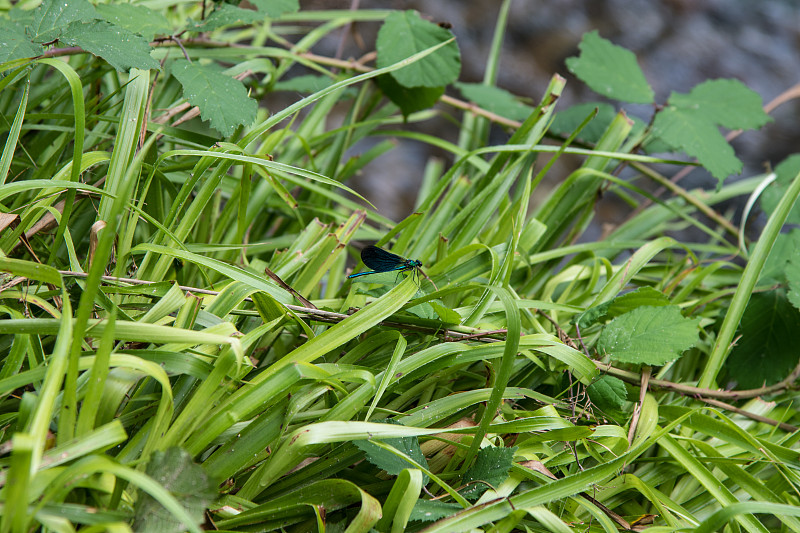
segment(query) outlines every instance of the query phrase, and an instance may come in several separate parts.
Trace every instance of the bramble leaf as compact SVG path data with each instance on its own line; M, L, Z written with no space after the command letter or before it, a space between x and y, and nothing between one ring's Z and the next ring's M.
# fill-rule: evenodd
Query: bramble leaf
M754 293L749 301L742 317L738 333L739 337L726 362L731 378L739 383L737 388L749 389L773 384L785 378L798 363L798 352L796 346L796 335L800 328L800 311L789 303L783 290L774 290L764 293Z
M526 105L520 101L511 93L501 88L475 83L455 83L456 87L460 90L463 96L485 110L510 119L522 121L528 117L533 110L531 106Z
M141 36L148 41L152 41L156 35L168 35L172 33L172 29L163 15L151 10L144 6L124 3L116 3L112 4L99 4L96 8L98 15L109 22Z
M605 374L587 388L587 392L591 401L604 411L609 410L618 410L623 408L627 400L627 390L624 383L620 379Z
M159 69L161 64L150 56L151 49L147 41L142 37L123 28L101 20L96 20L88 23L80 22L74 22L69 25L60 38L60 41L71 46L78 46L84 50L104 59L117 70L125 72L132 68L149 69Z
M259 21L264 20L265 15L257 11L241 8L228 4L221 4L203 21L198 22L194 27L194 31L209 31L230 25L244 25Z
M70 24L77 21L88 22L98 18L95 9L87 0L44 0L34 12L33 24L28 28L29 36L32 41L43 43L57 39Z
M199 107L202 119L210 122L212 127L226 136L231 135L239 125L251 125L255 119L257 108L257 103L247 95L247 91L242 83L222 73L217 67L210 65L201 65L183 60L178 60L173 64L172 73L183 87L184 95L191 104Z
M389 15L379 31L376 44L378 69L387 67L452 38L452 34L447 30L435 24L421 19L417 12L409 10L402 12L394 12ZM459 75L461 63L458 45L454 41L435 52L406 67L391 73L392 77L401 85L407 88L425 87L432 88L443 87L455 81Z
M741 173L742 163L736 156L732 147L728 143L715 124L691 110L670 105L656 115L652 129L653 135L661 139L671 146L681 150L694 157L716 178L721 181L729 175Z
M33 57L42 53L43 49L41 45L31 42L24 30L12 21L5 19L0 19L0 63L26 57Z
M415 505L409 519L413 521L432 522L452 515L464 509L459 503L444 502L437 500L431 500L419 499Z
M397 475L404 469L413 467L411 464L391 452L380 447L368 440L357 440L352 443L361 450L366 453L366 458L370 463L392 475ZM408 456L419 464L427 469L428 465L427 461L422 451L417 437L403 437L399 438L392 438L382 439L383 443L389 445ZM427 475L423 474L423 484L427 483L428 479ZM388 419L386 423L396 423Z
M584 328L588 327L597 322L609 320L640 307L647 306L654 306L656 307L670 305L670 301L663 293L649 286L645 286L588 309L579 315L572 323L578 322L579 327Z
M763 110L761 96L737 80L731 79L718 79L704 82L694 87L688 94L672 93L669 99L669 104L681 109L690 110L709 121L730 129L753 129L758 128L773 120Z
M569 70L596 92L610 98L635 103L652 103L654 99L654 94L637 62L635 55L628 50L600 37L596 30L585 34L579 46L580 56L568 58L566 64Z
M405 117L415 112L432 107L444 93L446 87L415 87L413 88L405 87L399 83L390 75L384 75L376 78L376 82L381 90L394 104L398 106Z
M653 365L662 365L679 357L682 353L695 345L699 340L698 328L699 320L683 317L678 306L669 306L657 307L648 306L637 308L616 318L603 329L597 344L599 351L610 355L612 360L627 363Z
M271 18L277 18L286 13L294 13L300 10L299 0L250 0L250 3L254 5L258 10L260 12L265 13Z
M775 167L774 171L776 175L775 181L768 186L764 191L760 199L762 208L768 213L772 213L785 194L792 182L800 173L800 154L795 154L788 157ZM800 203L794 205L788 216L786 224L800 224Z
M216 494L215 485L210 480L203 467L193 462L189 453L179 447L172 447L163 452L154 452L146 468L146 473L171 493L194 519L198 526L203 523L207 506ZM136 505L133 529L137 531L157 531L165 533L186 531L186 527L178 520L159 502L143 490Z
M467 499L475 500L482 494L491 487L496 488L508 477L508 473L513 464L513 457L518 447L506 448L488 446L479 450L474 464L467 470L462 479L462 483L467 486L459 492Z

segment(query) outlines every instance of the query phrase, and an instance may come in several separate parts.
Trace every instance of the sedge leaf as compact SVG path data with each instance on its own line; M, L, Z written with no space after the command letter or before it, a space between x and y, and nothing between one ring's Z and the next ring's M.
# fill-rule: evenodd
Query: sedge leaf
M212 65L201 65L183 60L177 60L172 67L172 73L183 87L184 95L191 104L199 107L201 112L201 118L210 122L212 127L226 136L231 135L239 125L251 125L255 119L257 108L257 103L247 95L247 91L242 83L224 74L216 67Z
M630 51L600 37L597 31L593 31L584 35L579 47L581 54L577 57L568 58L566 64L569 70L596 92L610 98L635 103L652 103L654 99L654 94L637 62L635 55Z
M414 11L410 11L394 12L389 15L379 31L376 44L378 68L388 67L413 55L451 39L452 35L449 31L435 24L424 20ZM406 67L391 73L392 77L401 85L408 88L422 87L435 88L446 86L456 80L460 71L461 61L457 44L453 41L437 51Z
M682 316L678 306L666 306L660 307L646 306L637 308L616 318L604 328L598 340L598 351L609 354L612 360L627 363L653 365L662 365L677 358L699 341L698 327L700 319L691 319Z

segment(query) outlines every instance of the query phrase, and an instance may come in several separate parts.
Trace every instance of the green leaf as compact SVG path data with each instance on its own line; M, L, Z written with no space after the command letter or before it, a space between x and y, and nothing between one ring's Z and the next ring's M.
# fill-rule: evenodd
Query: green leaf
M791 305L783 290L775 290L764 293L753 293L743 314L738 332L739 337L726 362L730 377L738 382L738 388L754 388L773 384L785 378L798 363L798 354L796 336L800 328L800 311Z
M612 360L636 364L661 365L678 358L683 352L696 344L699 340L698 327L700 319L690 319L682 316L677 306L667 306L659 307L647 306L637 308L616 318L604 328L598 341L598 350L602 353L610 354Z
M458 312L442 305L436 301L428 302L435 312L444 323L449 324L460 324L463 319Z
M412 521L432 522L452 515L464 509L457 503L450 503L437 500L432 500L418 499L410 517Z
M298 92L304 94L311 94L323 89L333 84L336 81L328 76L314 75L309 74L295 77L288 80L276 82L273 88L274 91L289 91Z
M795 308L800 310L800 247L792 249L792 254L789 260L786 264L785 275L788 287L788 292L787 296L789 300Z
M193 519L194 523L198 526L203 524L207 507L217 492L215 487L202 467L192 462L191 456L181 448L174 447L162 452L155 452L147 465L146 473L174 496ZM164 533L181 533L187 529L159 502L143 491L136 505L133 529L137 531L158 531Z
M125 3L115 3L113 4L99 4L96 8L98 15L109 22L141 36L148 41L152 41L156 35L168 35L173 32L167 20L163 15L151 10L144 6Z
M466 498L474 501L490 488L496 489L508 477L508 473L513 463L513 458L518 447L506 448L488 446L480 449L476 457L476 462L467 470L461 482L467 486L459 492Z
M794 154L788 157L775 167L776 180L764 190L760 200L762 208L769 214L773 212L791 184L800 171L800 154ZM787 224L800 224L800 204L795 204L790 212L786 221Z
M209 65L201 65L183 60L178 60L173 64L172 73L183 87L184 95L191 104L199 107L201 111L201 118L210 122L212 127L226 136L231 135L239 125L251 125L255 119L257 108L257 103L247 96L247 91L242 83L220 72L217 67Z
M521 121L527 118L534 109L530 106L526 105L521 102L511 93L501 88L475 83L459 83L455 84L465 98L473 102L480 107L486 110L501 116L515 120Z
M250 0L250 3L254 5L258 10L260 12L266 13L271 18L277 18L286 13L294 13L300 10L299 0Z
M148 43L144 38L125 29L105 21L96 20L88 23L78 22L71 23L60 37L60 41L71 46L77 46L105 60L118 71L126 72L132 68L149 69L159 69L161 64L150 56L151 49Z
M598 113L581 131L578 138L591 143L598 142L618 112L612 105L605 103L589 103L577 104L555 114L553 122L549 130L552 134L569 135L576 130L585 119L597 108Z
M367 440L354 440L353 444L367 454L366 458L370 463L392 475L399 475L402 470L409 468L414 468L411 464L399 457ZM382 439L382 442L400 451L410 457L420 465L427 469L428 465L427 460L421 450L418 437L414 436L412 437L390 438ZM427 475L423 475L423 485L428 483L428 479ZM388 423L400 424L390 420L385 420Z
M444 93L445 87L419 87L411 88L405 87L400 84L390 75L384 75L376 78L376 82L381 90L394 104L398 106L405 117L415 112L432 107Z
M88 22L98 18L94 8L87 0L44 0L34 13L34 20L32 26L28 29L31 40L42 43L51 41L60 37L64 30L73 22Z
M579 315L572 323L578 322L579 327L584 328L588 327L598 322L609 320L643 306L665 306L670 304L669 300L663 293L649 286L645 286L588 309Z
M21 27L10 20L4 19L0 19L0 63L2 63L20 58L33 57L42 53L43 49L41 45L31 42L29 38Z
M758 285L772 285L786 282L786 275L787 263L792 260L796 250L800 250L800 229L795 228L787 233L779 233L763 267L758 280Z
M604 411L612 411L622 409L627 401L627 390L623 381L613 376L605 375L594 382L587 388L587 392L591 401Z
M581 54L577 57L567 58L566 63L569 70L596 92L610 98L635 103L652 103L654 99L654 94L637 62L635 55L630 51L600 37L596 30L584 35L579 47Z
M733 149L720 132L716 125L691 110L683 109L670 105L656 115L652 130L653 135L661 139L673 147L681 150L694 157L715 177L720 181L729 175L741 173L742 163L735 155Z
M451 39L452 35L449 31L433 23L421 19L417 12L410 10L402 12L394 12L389 15L379 31L376 44L378 68L388 67L420 52ZM439 88L454 82L459 76L461 61L457 44L453 41L441 49L406 67L391 73L392 77L402 86L410 88L420 87Z
M241 8L228 4L222 4L210 14L206 20L196 23L193 29L196 31L211 31L225 26L237 24L238 25L245 25L264 20L265 15L256 11Z
M689 94L673 93L669 99L669 104L681 109L690 110L709 121L730 129L753 129L758 128L773 120L763 110L763 103L760 95L737 80L729 79L718 79L704 82L694 87Z

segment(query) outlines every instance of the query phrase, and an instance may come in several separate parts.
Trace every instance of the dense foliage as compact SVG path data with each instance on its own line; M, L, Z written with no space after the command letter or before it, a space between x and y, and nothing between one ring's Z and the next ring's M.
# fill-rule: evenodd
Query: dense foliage
M535 106L495 86L509 1L501 5L483 83L460 83L460 51L449 30L411 11L299 11L296 0L250 0L250 4L183 2L89 4L88 0L22 1L0 17L0 130L4 134L0 186L0 532L53 531L452 531L800 530L796 393L799 357L792 341L800 327L800 241L783 227L800 219L793 206L800 192L800 158L790 157L769 174L731 181L743 166L720 129L754 129L770 122L758 95L736 80L711 80L659 103L632 53L590 32L565 66L605 100L559 109L565 79L556 74ZM396 145L396 138L434 146L451 157L428 161L413 214L395 224L346 183ZM379 26L373 54L351 61L311 53L321 40L355 23ZM360 265L357 250L373 242L424 267L347 279ZM767 221L753 242L716 207L729 200L749 197L743 221L759 199ZM631 209L627 221L595 240L587 238L600 197L618 197ZM687 191L668 178L698 167L705 167L720 183L713 191ZM455 143L408 127L428 121L447 123ZM263 103L280 91L304 95L283 109L266 109ZM627 103L653 104L653 116L637 118L624 111ZM489 144L490 129L505 128L507 143ZM567 176L553 176L564 159L576 166ZM668 188L668 199L651 192L654 184Z

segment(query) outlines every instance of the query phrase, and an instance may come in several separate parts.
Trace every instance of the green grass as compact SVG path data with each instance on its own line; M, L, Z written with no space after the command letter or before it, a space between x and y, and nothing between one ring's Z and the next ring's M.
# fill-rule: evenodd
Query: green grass
M184 89L168 68L185 52L169 40L152 52L168 69L119 72L89 53L7 59L0 84L3 142L0 183L0 533L33 531L471 531L610 531L652 525L652 531L800 531L796 393L797 361L790 344L797 313L792 234L781 235L800 190L797 171L777 172L785 187L760 236L751 244L717 207L724 201L753 194L766 176L721 185L717 191L685 191L667 179L685 165L676 154L658 158L641 150L658 132L618 112L591 141L580 134L595 115L580 118L564 136L551 130L565 80L557 75L522 123L447 95L435 108L404 113L373 81L437 57L452 44L446 38L382 69L308 54L319 41L352 21L380 23L391 11L306 12L213 30L205 41L179 37L192 66L222 63L231 75L246 71L249 95L263 103L299 64L331 81L282 110L260 107L249 124L225 124L222 117L175 122L194 105L214 116L207 101L185 106ZM394 146L388 137L429 144L450 153L450 162L429 161L414 212L395 224L351 188L349 179ZM421 261L438 290L424 278L407 274L347 280L366 242ZM600 240L585 239L602 192L630 205L629 219ZM200 18L201 5L167 1L151 7L174 28ZM508 2L502 3L484 85L495 85ZM434 119L449 126L455 143L413 131L406 125ZM552 163L565 157L579 165L569 176L555 176ZM489 130L509 126L509 142L489 146ZM671 185L669 198L654 197L649 183ZM681 243L686 227L704 240ZM334 109L345 119L334 128L327 119ZM299 31L294 47L283 35ZM774 314L751 306L773 304ZM545 177L558 185L545 193Z

